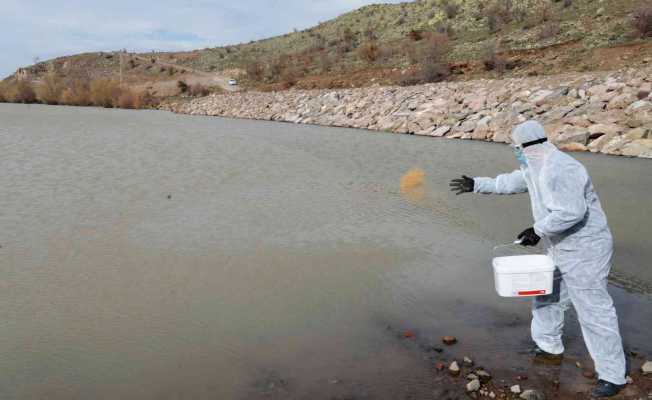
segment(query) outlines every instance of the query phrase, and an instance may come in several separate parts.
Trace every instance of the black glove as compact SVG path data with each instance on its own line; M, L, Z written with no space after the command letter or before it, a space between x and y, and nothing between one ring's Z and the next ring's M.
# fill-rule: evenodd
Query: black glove
M536 246L540 240L542 238L535 233L534 228L530 227L519 234L517 237L521 242L520 244L524 246Z
M451 191L456 192L456 196L457 195L468 192L474 192L474 179L468 177L463 174L462 178L454 179L450 182L449 186L451 187Z

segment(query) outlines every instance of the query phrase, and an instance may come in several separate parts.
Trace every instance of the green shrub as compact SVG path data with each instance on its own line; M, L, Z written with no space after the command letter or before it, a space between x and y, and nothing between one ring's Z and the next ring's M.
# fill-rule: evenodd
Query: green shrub
M632 19L632 23L638 35L643 38L652 37L652 4L646 3L647 4L642 4L634 11Z
M260 62L256 61L252 61L247 63L245 68L247 76L250 80L255 81L261 81L263 77L264 73L264 67Z
M369 42L359 47L358 52L359 57L364 61L371 64L375 62L379 58L380 54L380 49L378 45L374 42Z
M494 0L486 10L486 14L488 27L491 32L496 32L501 29L503 25L510 23L513 19L513 5L511 0Z
M550 21L542 26L541 30L539 33L539 39L542 40L548 39L558 35L560 31L560 27L558 23L554 21Z
M450 2L446 1L443 5L444 9L444 13L445 12L448 19L453 19L459 14L460 8L459 4L458 4L454 2Z
M198 96L202 96L200 97L206 96L210 94L210 90L206 86L199 84L189 85L188 94L193 97Z
M490 71L495 70L502 73L506 69L507 65L507 60L501 55L499 53L495 45L488 47L484 54L482 59L484 67L486 71Z

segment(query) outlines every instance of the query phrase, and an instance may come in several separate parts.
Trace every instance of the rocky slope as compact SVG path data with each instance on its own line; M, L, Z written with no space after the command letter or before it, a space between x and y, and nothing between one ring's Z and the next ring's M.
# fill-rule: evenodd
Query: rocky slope
M500 142L509 142L511 128L517 123L533 118L545 124L550 139L563 150L600 152L605 154L652 158L652 59L647 59L647 67L626 69L613 72L570 74L557 76L450 82L407 87L376 87L336 90L294 90L269 93L251 92L209 96L184 103L166 103L161 108L180 113L291 122L367 129L436 137L456 138Z

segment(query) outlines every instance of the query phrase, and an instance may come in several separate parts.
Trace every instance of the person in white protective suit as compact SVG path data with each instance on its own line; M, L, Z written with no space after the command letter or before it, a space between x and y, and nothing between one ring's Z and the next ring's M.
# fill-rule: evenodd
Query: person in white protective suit
M586 345L594 361L599 380L591 395L596 398L610 397L618 393L625 383L626 364L615 307L607 289L607 279L610 269L613 250L612 238L605 215L586 169L577 161L547 141L544 129L538 122L528 121L517 126L512 133L512 146L520 165L519 170L493 178L482 177L454 179L450 185L457 194L468 192L488 194L502 194L529 193L535 224L518 235L522 245L534 246L542 239L560 274L559 291L551 296L535 297L533 302L531 332L535 344L535 361L560 364L564 350L562 335L565 310L572 304L576 310Z

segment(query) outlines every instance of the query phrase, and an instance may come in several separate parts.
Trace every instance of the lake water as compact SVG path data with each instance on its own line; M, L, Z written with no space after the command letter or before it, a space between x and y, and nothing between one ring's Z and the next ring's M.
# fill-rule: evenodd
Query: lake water
M490 264L493 246L509 242L532 223L527 196L456 196L448 191L448 180L461 174L488 175L517 168L511 149L504 145L301 125L176 115L164 112L12 105L0 105L0 399L286 399L429 398L456 392L432 371L433 359L449 360L467 354L505 378L526 367L529 344L529 302L496 296ZM579 154L594 179L616 240L612 293L616 302L626 347L650 356L652 269L651 161ZM575 317L569 313L567 343L569 356L588 360ZM424 187L400 190L401 177L415 167L424 171ZM458 336L459 344L440 353L430 351L446 333ZM561 387L571 389L575 383L561 371ZM402 338L406 330L414 331L416 338Z

